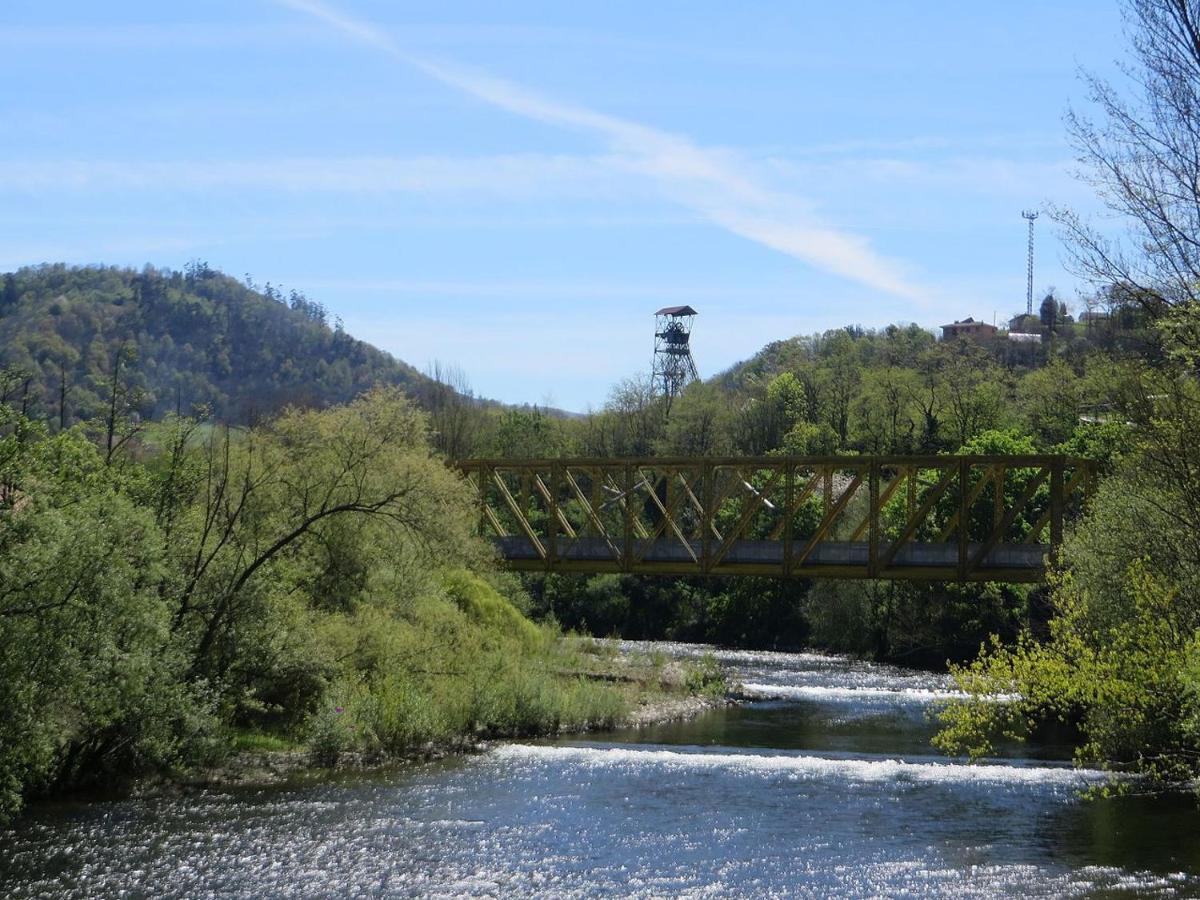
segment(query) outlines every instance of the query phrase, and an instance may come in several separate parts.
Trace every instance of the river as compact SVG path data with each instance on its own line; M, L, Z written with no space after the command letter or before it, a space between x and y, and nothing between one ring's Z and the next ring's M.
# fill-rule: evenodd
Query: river
M1132 796L1084 802L1078 792L1105 779L1100 772L1075 770L1063 761L1068 749L1052 742L1004 747L999 758L975 767L944 759L931 751L929 710L952 693L946 678L823 655L719 651L717 657L737 674L755 701L679 723L575 738L502 744L482 754L365 773L345 773L276 786L209 791L194 795L38 806L0 836L0 897L631 896L768 897L1200 896L1200 813L1192 796ZM690 656L703 647L657 644L664 652Z

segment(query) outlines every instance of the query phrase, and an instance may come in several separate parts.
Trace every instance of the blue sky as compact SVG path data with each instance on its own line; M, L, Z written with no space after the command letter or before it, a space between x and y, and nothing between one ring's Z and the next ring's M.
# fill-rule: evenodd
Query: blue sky
M654 309L685 302L699 309L693 347L702 376L714 374L773 340L844 325L915 321L929 328L960 317L1005 318L1025 305L1023 209L1053 203L1096 210L1090 190L1077 181L1061 118L1068 104L1086 105L1078 66L1108 74L1124 52L1119 9L1109 2L910 3L546 2L466 3L365 0L187 0L109 3L6 0L0 27L0 270L45 261L172 266L198 257L229 273L304 291L343 319L348 330L421 368L435 360L461 367L480 395L580 409L601 405L614 381L649 367ZM1084 288L1065 270L1058 238L1044 217L1038 224L1036 290L1053 285L1070 303Z

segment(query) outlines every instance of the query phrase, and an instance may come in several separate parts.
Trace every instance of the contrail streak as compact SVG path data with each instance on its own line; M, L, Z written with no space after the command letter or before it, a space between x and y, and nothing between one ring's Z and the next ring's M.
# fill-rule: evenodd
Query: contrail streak
M772 190L730 153L702 147L684 137L584 107L553 101L511 82L445 62L429 60L407 52L382 28L351 16L319 0L275 0L283 5L310 15L446 85L497 108L531 120L596 134L607 142L618 166L656 181L672 199L725 230L829 272L889 294L924 303L926 293L908 280L899 263L877 253L866 239L831 226L809 211L810 203L797 195Z

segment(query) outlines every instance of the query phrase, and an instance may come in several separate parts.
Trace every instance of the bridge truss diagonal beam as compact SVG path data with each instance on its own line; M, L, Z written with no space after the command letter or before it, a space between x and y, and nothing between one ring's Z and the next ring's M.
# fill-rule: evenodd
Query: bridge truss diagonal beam
M944 456L907 456L583 459L480 459L455 462L477 493L479 533L492 540L503 563L518 571L684 575L726 575L1029 582L1044 579L1048 562L1061 546L1065 520L1082 512L1096 478L1093 466L1085 460L1062 456Z

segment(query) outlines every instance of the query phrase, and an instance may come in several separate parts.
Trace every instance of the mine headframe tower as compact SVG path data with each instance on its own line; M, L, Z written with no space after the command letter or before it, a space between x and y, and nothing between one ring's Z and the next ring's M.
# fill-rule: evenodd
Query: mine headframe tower
M697 311L687 305L662 308L655 313L655 340L652 376L656 390L660 390L666 398L668 412L673 401L689 383L698 379L698 372L690 348L690 334Z

